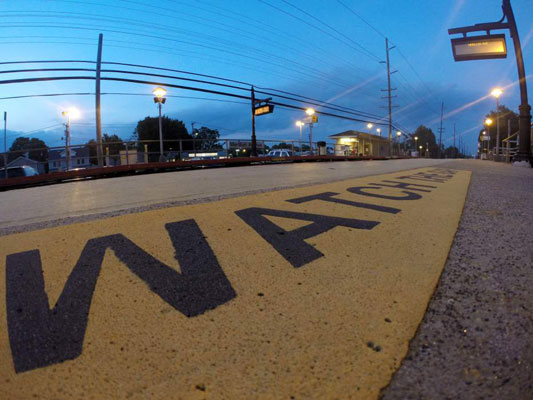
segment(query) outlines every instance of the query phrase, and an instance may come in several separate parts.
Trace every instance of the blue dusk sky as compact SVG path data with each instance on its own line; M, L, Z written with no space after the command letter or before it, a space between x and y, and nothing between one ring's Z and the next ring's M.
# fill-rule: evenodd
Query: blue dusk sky
M222 77L319 99L382 117L387 113L383 90L387 87L385 60L385 36L394 47L390 52L394 92L393 124L411 133L420 125L426 125L436 133L439 127L441 102L444 102L444 145L452 145L453 126L472 154L477 148L477 138L484 116L495 107L495 100L487 94L497 85L505 90L500 102L517 112L519 100L515 56L511 39L507 33L508 59L454 63L447 29L498 20L502 17L501 0L196 0L173 1L121 0L2 0L0 4L0 46L3 60L1 81L26 78L64 76L95 76L91 71L53 71L5 72L24 69L55 68L94 68L94 64L67 63L33 64L5 64L17 61L55 60L96 60L98 33L104 34L103 61L148 65ZM72 127L72 143L84 143L95 137L95 113L94 96L71 93L95 93L94 80L59 81L3 84L0 111L8 112L8 146L17 136L40 137L50 146L60 146L63 133L61 110L74 106L82 112ZM184 121L190 131L191 122L219 130L223 138L249 138L251 131L250 104L244 100L168 87L169 98L164 106L164 114ZM102 114L103 132L129 139L139 119L158 114L150 94L153 86L134 83L102 81ZM295 124L303 112L278 107L273 114L256 118L259 139L298 139L299 131ZM533 74L533 6L530 0L512 0L524 52L526 73ZM348 129L366 130L366 123L321 116L313 131L315 141ZM144 76L105 72L101 75L172 83L250 95L237 89L218 88L205 84ZM152 72L145 69L107 64L104 69ZM69 94L59 96L13 98L21 95ZM531 104L532 80L530 76L528 87ZM158 72L193 78L183 73Z

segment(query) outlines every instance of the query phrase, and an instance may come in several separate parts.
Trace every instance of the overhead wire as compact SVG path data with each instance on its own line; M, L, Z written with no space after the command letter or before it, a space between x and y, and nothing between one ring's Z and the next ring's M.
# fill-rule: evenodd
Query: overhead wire
M203 88L172 84L164 82L149 81L125 78L109 77L101 77L101 81L110 81L130 83L145 84L155 86L162 86L195 91L243 99L247 100L251 100L251 97L233 93L217 91ZM96 78L92 76L62 76L60 77L44 77L17 79L5 80L0 80L0 85L19 83L42 82L50 81L87 80L95 80ZM327 116L364 123L371 122L377 125L386 125L383 122L370 120L335 114L319 110L315 113ZM307 107L298 106L274 101L269 102L280 107L295 110L305 111Z
M290 100L297 101L307 100L310 104L343 112L355 114L372 118L383 118L380 116L348 107L341 106L332 103L285 91L274 89L264 89L260 87L255 87L259 89L255 92L270 95ZM101 72L132 74L175 79L189 81L241 90L250 90L250 88L245 88L238 86L176 76L133 71L101 69ZM237 82L244 85L253 86L253 84L240 81L235 81L211 75L196 74L181 70L149 66L139 64L135 64L114 62L104 62L101 64L112 65L129 66L143 68L147 68L159 70L182 72L187 74L207 76L217 79L222 80ZM34 72L84 71L95 72L95 69L83 68L41 68L37 69L33 68L32 69L0 71L0 74ZM28 60L23 62L5 62L2 64L30 63ZM279 93L282 93L298 97L298 98L281 95ZM88 62L84 61L74 60L74 62ZM40 61L31 61L31 63L37 63ZM271 93L276 90L278 93Z
M280 0L284 3L292 7L302 13L308 16L319 23L325 26L342 37L355 45L368 56L375 59L375 60L380 61L380 58L360 44L327 23L323 21L319 18L297 6L291 3L287 0Z
M366 52L350 44L345 41L340 39L334 35L327 31L303 19L298 16L272 4L265 0L257 0L257 1L266 5L301 22L319 31L351 48L355 51L368 57L373 58L375 56L370 55Z
M62 25L50 25L58 22L44 22L46 27L75 29L98 30L106 30L110 32L142 36L164 40L168 40L189 45L201 47L242 57L253 59L275 65L279 66L281 65L262 59L258 59L249 54L245 55L228 49L229 44L235 46L236 42L224 40L218 37L213 36L159 24L156 27L141 21L124 18L102 16L97 14L78 13L70 12L48 12L51 14L60 14L54 15L48 18L72 19L93 20L104 20L120 24L126 24L129 26L140 26L144 28L150 28L150 32L145 32L137 30L135 32L105 28L95 29L94 25L86 24L77 24L74 26L67 23L59 23ZM260 54L264 54L270 58L274 58L295 65L299 69L304 69L315 75L315 78L320 77L333 83L340 84L340 82L332 79L318 69L301 63L289 58L283 57L276 54L241 43L237 43L238 48L248 49ZM164 37L151 34L154 29L166 32L170 31L180 33L193 34L196 39L200 36L205 37L208 42L203 44L197 41L192 42L179 39L174 36L167 35ZM227 49L211 46L213 42L218 42L225 46ZM23 22L19 22L20 26L24 27L30 23ZM35 14L39 18L39 13L27 14L31 16ZM5 17L9 17L1 14L0 18Z

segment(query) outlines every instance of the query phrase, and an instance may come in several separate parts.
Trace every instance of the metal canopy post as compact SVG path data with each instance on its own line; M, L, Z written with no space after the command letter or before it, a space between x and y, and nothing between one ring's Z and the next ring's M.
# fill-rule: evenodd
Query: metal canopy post
M524 162L529 163L533 168L533 157L531 151L531 139L530 135L531 125L531 107L528 102L525 70L522 51L518 32L515 19L510 0L503 0L502 3L503 16L499 21L491 23L483 23L465 27L449 29L449 34L461 34L466 38L468 32L477 32L484 31L490 37L490 30L499 30L508 29L512 38L514 47L518 73L521 102L519 108L519 147L518 152L513 158L513 163L518 162L521 164ZM485 57L489 59L494 57ZM503 21L507 18L507 22Z
M509 0L503 0L503 13L507 17L510 33L513 40L517 64L521 101L519 108L519 148L517 153L513 160L520 162L524 161L529 163L533 168L533 159L531 151L531 140L530 136L531 124L531 107L528 103L526 77L522 51L519 36L513 11Z

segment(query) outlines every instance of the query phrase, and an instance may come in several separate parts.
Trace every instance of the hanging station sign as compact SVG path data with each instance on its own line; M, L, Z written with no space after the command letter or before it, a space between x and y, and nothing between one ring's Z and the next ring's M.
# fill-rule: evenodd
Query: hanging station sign
M465 37L451 39L452 49L455 61L463 61L488 59L507 58L507 52L505 34L498 34L496 35L489 35Z
M254 112L255 116L258 116L271 113L274 111L274 105L270 104L264 104L266 105L261 105L254 107Z

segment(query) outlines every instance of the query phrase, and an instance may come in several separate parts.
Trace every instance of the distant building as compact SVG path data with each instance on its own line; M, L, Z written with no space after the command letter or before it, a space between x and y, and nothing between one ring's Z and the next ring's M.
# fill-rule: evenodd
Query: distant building
M88 147L72 147L70 150L70 169L85 168L91 167L90 158L90 153ZM59 150L49 150L48 157L49 172L66 171L66 149L61 149Z
M14 160L9 163L8 162L8 167L25 166L29 166L33 168L38 171L39 175L45 173L45 167L44 163L31 159L26 156L19 156Z
M352 130L328 136L336 141L335 148L335 155L340 155L379 156L389 156L390 144L388 138L363 132Z

